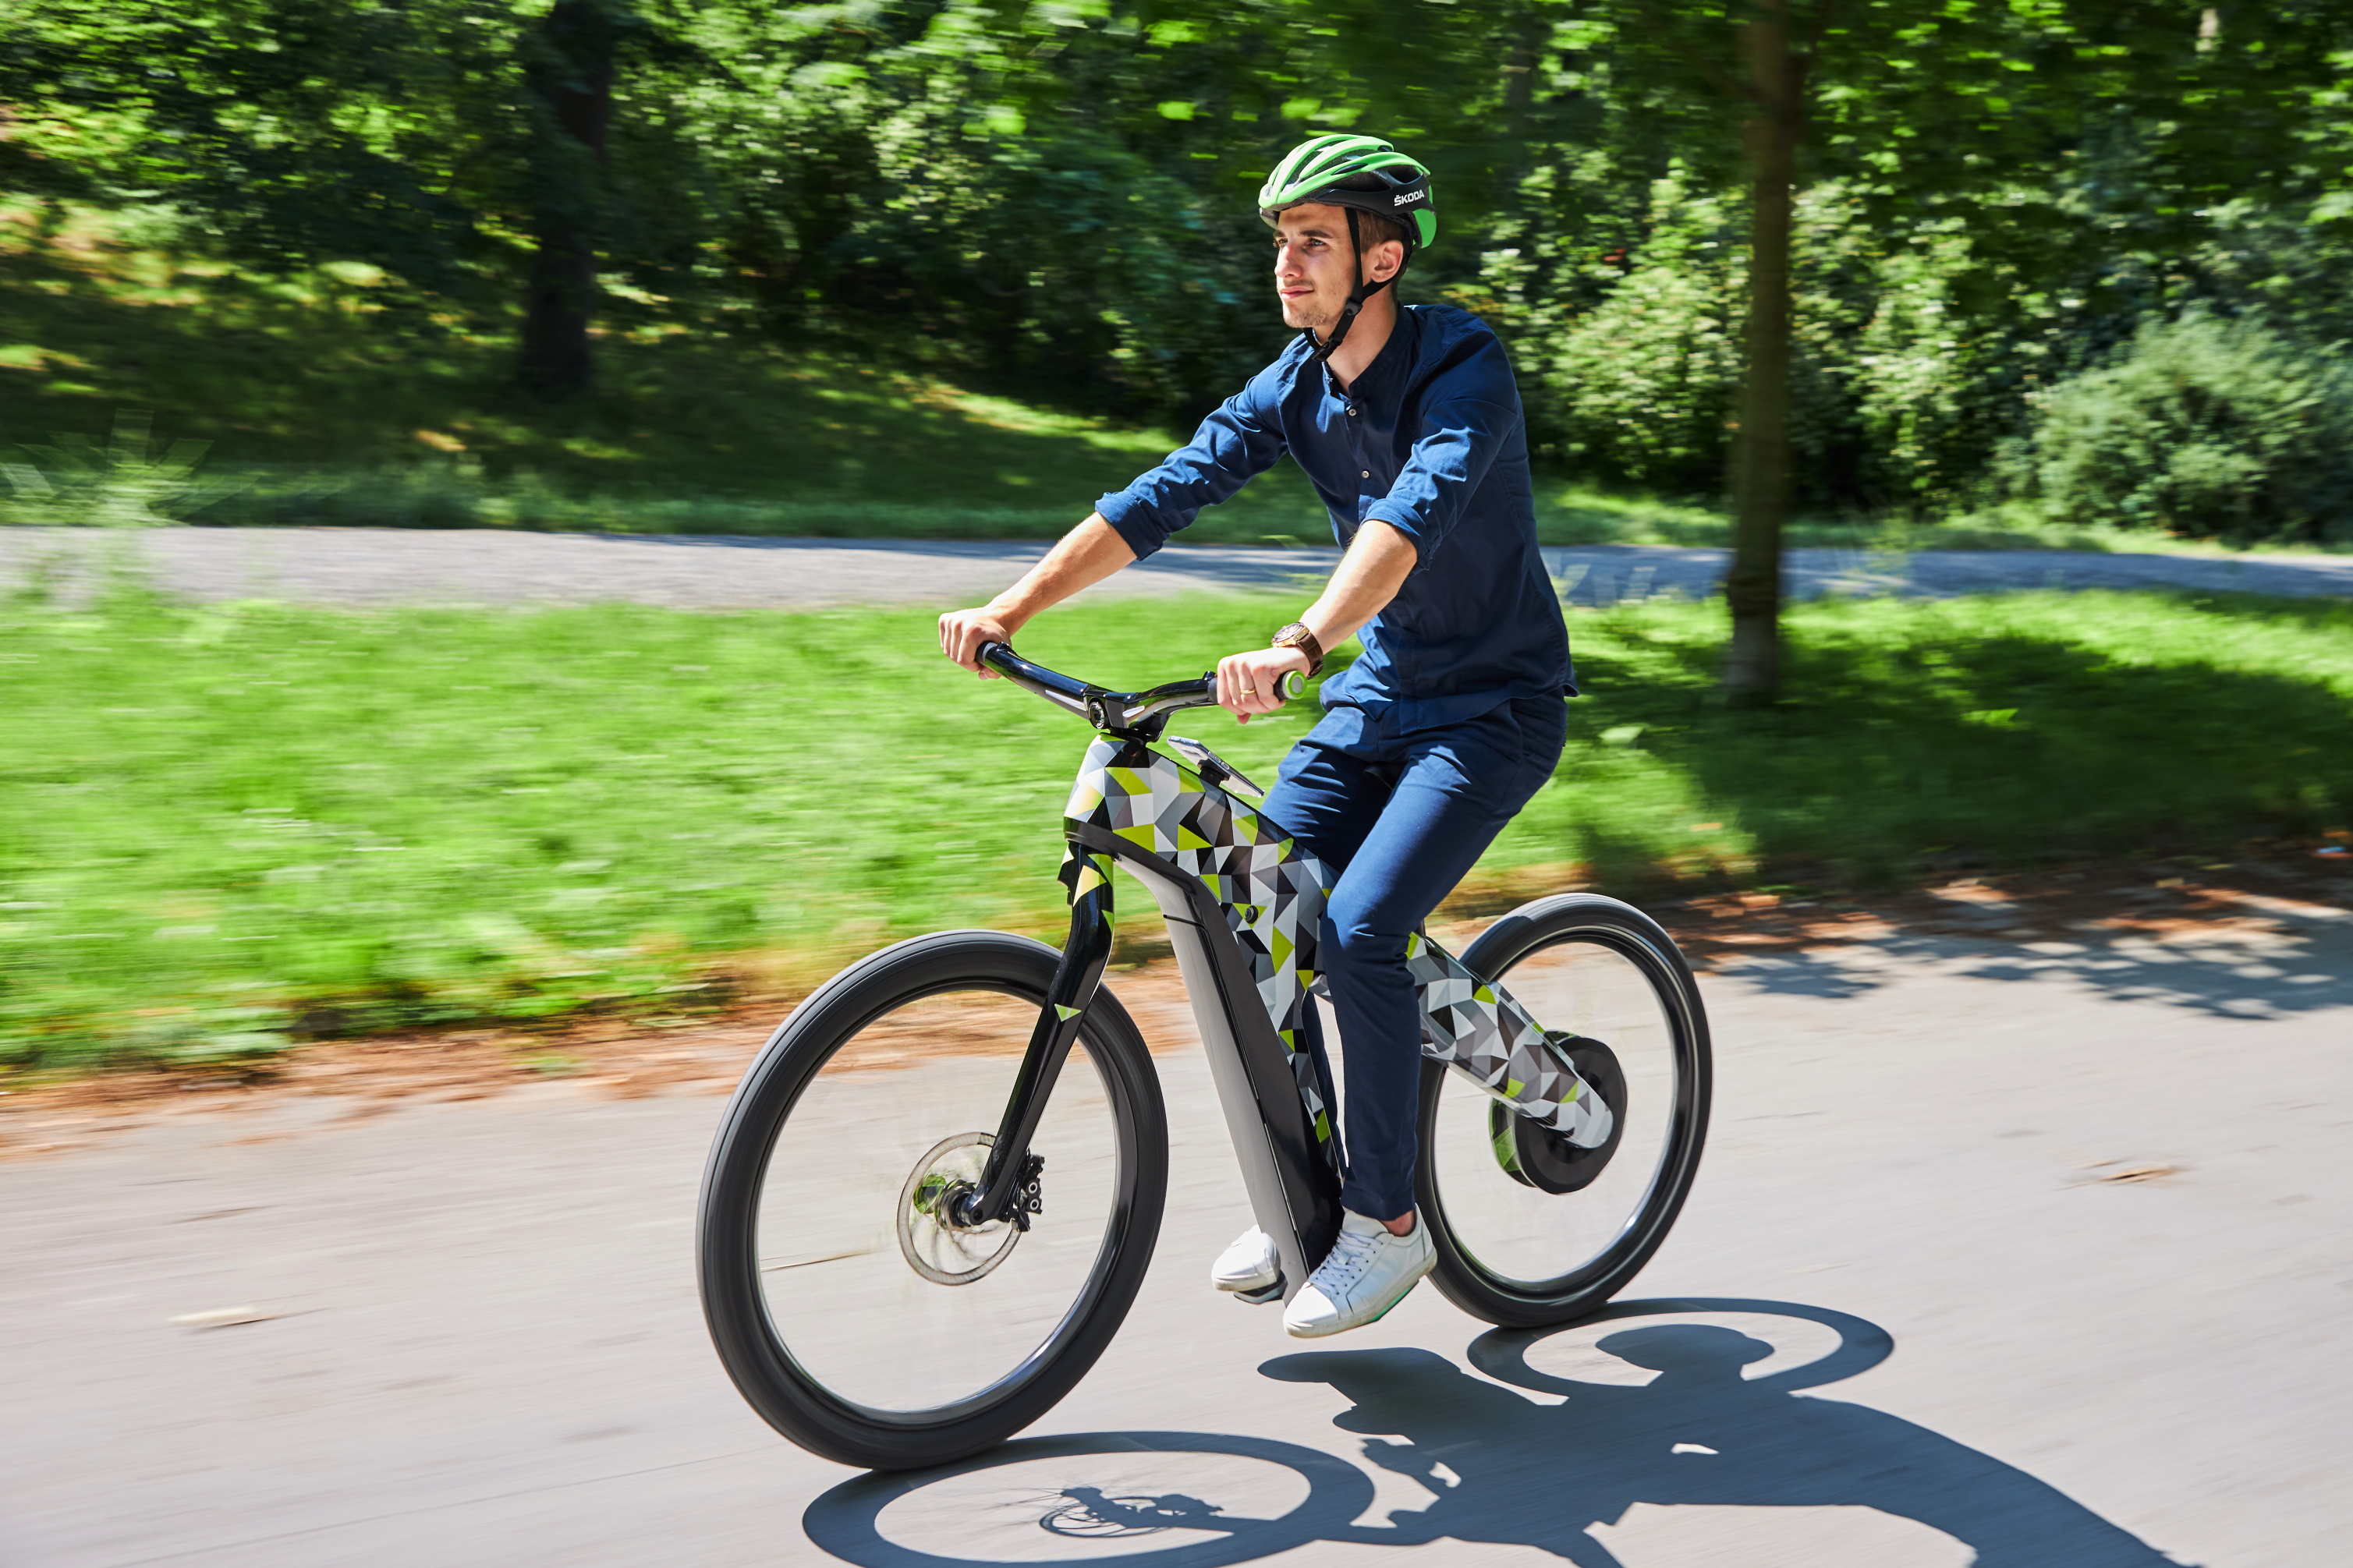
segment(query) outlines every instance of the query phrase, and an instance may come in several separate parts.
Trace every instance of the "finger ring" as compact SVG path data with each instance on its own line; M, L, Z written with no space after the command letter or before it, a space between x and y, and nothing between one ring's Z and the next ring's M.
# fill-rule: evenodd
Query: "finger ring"
M1241 689L1241 694L1245 696L1256 695L1257 689L1253 686L1249 686Z

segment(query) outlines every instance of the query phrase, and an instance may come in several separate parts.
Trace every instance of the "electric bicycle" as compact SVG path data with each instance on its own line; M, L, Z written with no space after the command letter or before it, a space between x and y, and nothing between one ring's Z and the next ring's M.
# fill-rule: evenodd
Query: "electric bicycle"
M1257 1225L1275 1242L1281 1278L1240 1300L1267 1305L1295 1295L1338 1235L1344 1161L1328 1067L1305 1043L1304 1013L1322 988L1320 922L1333 875L1253 803L1263 792L1199 742L1163 734L1171 713L1215 704L1214 674L1136 692L1113 691L1037 665L992 642L978 656L995 672L1094 729L1063 816L1069 933L1061 951L1008 932L960 930L910 939L853 963L807 998L776 1031L736 1089L709 1156L698 1215L698 1271L706 1320L723 1365L752 1407L786 1436L821 1457L881 1470L927 1468L987 1449L1044 1415L1093 1365L1134 1300L1158 1235L1168 1179L1168 1127L1156 1072L1137 1026L1103 977L1113 950L1113 868L1140 881L1162 913ZM1595 1312L1632 1279L1664 1239L1692 1185L1705 1136L1712 1072L1707 1018L1689 966L1665 931L1633 907L1596 894L1537 899L1494 921L1457 957L1417 932L1407 957L1425 1019L1416 1200L1436 1247L1435 1286L1466 1313L1501 1326L1556 1326Z

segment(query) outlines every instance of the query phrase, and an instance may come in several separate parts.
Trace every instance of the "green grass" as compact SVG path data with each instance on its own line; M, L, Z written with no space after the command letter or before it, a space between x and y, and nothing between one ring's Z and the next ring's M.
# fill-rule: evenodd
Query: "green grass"
M267 1054L294 1036L621 1008L655 1013L819 975L844 956L923 929L975 924L1056 932L1059 810L1086 735L1071 720L1002 683L979 683L937 660L925 612L705 614L622 607L522 613L415 610L373 615L260 605L200 609L128 595L85 612L20 599L0 620L0 1062L19 1071ZM1571 616L1585 697L1558 773L1488 856L1488 884L1557 880L1572 862L1605 888L1652 897L1678 887L1884 880L1968 854L1997 866L2053 857L2222 847L2248 837L2341 829L2353 802L2353 612L2344 605L2134 595L2024 595L1941 603L1825 602L1791 612L1790 700L1767 712L1727 710L1715 694L1721 618L1708 606L1654 603ZM1024 651L1112 684L1144 683L1198 670L1291 612L1289 602L1232 597L1063 609L1030 627ZM1185 724L1264 781L1305 715L1240 730L1214 713ZM1156 931L1147 899L1125 888L1127 931Z

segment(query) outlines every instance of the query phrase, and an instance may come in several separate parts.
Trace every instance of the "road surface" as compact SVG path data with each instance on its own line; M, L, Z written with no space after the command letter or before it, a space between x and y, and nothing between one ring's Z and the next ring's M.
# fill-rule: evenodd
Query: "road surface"
M1044 554L1043 544L540 533L491 530L284 529L161 529L134 533L0 528L0 589L50 565L67 584L88 583L111 550L131 552L162 587L202 599L266 598L314 603L559 604L618 600L681 607L798 607L856 603L945 605L983 602ZM1828 593L1942 595L2021 588L2167 588L2309 596L2353 595L2353 556L2222 557L2051 552L1922 552L1902 556L1809 547L1786 552L1788 592L1799 598ZM1585 606L1664 595L1706 596L1728 569L1727 551L1660 546L1548 547L1543 554L1566 600ZM1100 595L1282 586L1327 575L1335 550L1171 546L1089 592Z
M1721 947L1706 980L1721 1062L1715 1133L1692 1205L1617 1318L1512 1351L1425 1288L1373 1329L1311 1345L1284 1339L1276 1314L1215 1297L1201 1276L1247 1215L1201 1058L1157 1012L1176 1148L1170 1215L1145 1294L1113 1347L1073 1395L1019 1443L944 1476L869 1479L796 1451L750 1415L710 1353L694 1297L691 1227L699 1169L738 1054L649 1094L579 1079L471 1096L204 1095L117 1120L16 1113L0 1163L0 1563L14 1568L328 1568L332 1565L977 1564L989 1563L1623 1564L1625 1568L2320 1567L2343 1562L2352 1444L2353 914L2300 900L2237 892L2196 917L2000 935L2002 900L1959 894L1956 929L1862 922L1843 941Z

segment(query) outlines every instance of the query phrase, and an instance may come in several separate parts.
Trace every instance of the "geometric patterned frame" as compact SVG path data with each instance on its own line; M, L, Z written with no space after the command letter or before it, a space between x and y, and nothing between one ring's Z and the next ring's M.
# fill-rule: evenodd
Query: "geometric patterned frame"
M1181 761L1148 750L1140 767L1133 742L1099 736L1089 748L1066 807L1068 824L1105 829L1205 885L1250 963L1261 1001L1289 1058L1294 1079L1325 1158L1337 1163L1330 1117L1310 1055L1300 1047L1298 1032L1309 993L1324 989L1317 963L1321 922L1331 879L1324 868L1264 812L1243 803ZM1610 1136L1611 1112L1549 1045L1543 1028L1506 992L1478 978L1435 942L1418 933L1409 941L1409 968L1422 1004L1424 1050L1525 1115L1545 1121L1578 1147L1599 1147ZM1072 848L1062 876L1074 899L1102 878L1096 859ZM1186 752L1216 761L1198 742L1182 742Z

